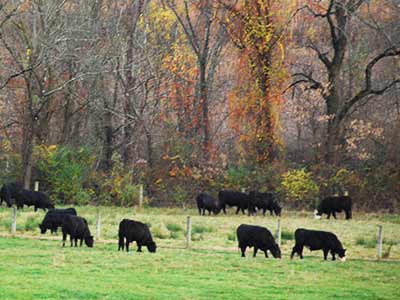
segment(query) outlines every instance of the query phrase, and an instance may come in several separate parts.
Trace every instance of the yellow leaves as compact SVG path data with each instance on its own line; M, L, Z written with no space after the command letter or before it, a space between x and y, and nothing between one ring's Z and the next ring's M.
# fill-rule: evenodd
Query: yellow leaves
M156 185L160 185L163 181L163 179L159 178L154 182Z

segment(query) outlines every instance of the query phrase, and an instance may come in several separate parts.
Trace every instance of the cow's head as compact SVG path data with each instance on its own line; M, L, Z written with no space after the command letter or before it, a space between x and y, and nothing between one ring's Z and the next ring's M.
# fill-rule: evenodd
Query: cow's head
M86 247L92 248L94 244L94 241L93 236L88 236L84 238L85 244L88 246Z
M270 250L270 251L272 254L274 258L279 258L280 260L281 256L281 251L278 245L275 242L275 244Z
M38 225L40 229L41 233L41 234L45 234L47 229L47 227L41 223L41 224Z
M344 262L346 259L345 255L346 249L339 249L337 252L339 257L342 262Z
M213 213L216 215L218 215L220 213L221 209L218 205L217 207L213 209Z
M315 209L314 212L314 218L316 219L320 219L322 214L318 209Z
M147 246L149 252L154 253L156 252L156 249L157 247L154 241L152 241L148 243Z
M274 213L278 216L281 216L282 207L280 205L277 201L274 201L273 204L273 209Z

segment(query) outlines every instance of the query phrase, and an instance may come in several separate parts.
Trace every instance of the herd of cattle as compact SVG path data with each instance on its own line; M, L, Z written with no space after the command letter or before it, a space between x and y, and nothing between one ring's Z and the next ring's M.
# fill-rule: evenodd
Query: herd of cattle
M63 237L63 247L69 234L72 248L80 239L80 246L84 243L89 247L93 247L94 241L85 218L78 216L75 208L56 209L44 193L23 189L21 184L14 182L12 183L4 184L0 191L0 206L4 201L10 208L13 204L22 209L24 205L33 206L35 211L40 208L44 210L49 209L39 226L41 233L45 234L48 229L53 234L61 226ZM223 190L218 193L218 200L206 193L199 194L196 198L199 214L204 215L206 210L210 213L218 214L222 210L226 215L226 207L236 207L236 213L248 211L248 215L255 215L258 210L262 210L265 217L265 211L269 210L271 215L281 216L282 208L274 193L270 192L265 193L253 192L247 193ZM291 260L296 253L303 259L303 248L307 246L311 251L318 250L323 250L325 261L330 251L333 261L337 254L343 262L345 258L345 250L335 234L329 232L310 230L300 228L295 231L295 244L292 250ZM281 251L272 234L267 228L258 226L242 224L236 230L239 249L243 258L247 247L254 248L253 256L255 257L258 250L263 251L268 258L268 250L274 258L281 258ZM129 244L133 242L137 244L137 251L141 252L142 246L146 246L149 252L156 252L157 247L153 239L149 228L146 224L132 220L124 219L120 222L118 234L119 238L118 245L118 250L124 250L129 251ZM336 213L344 211L347 220L352 217L352 202L350 197L346 196L325 197L321 202L315 212L316 217L326 213L329 220L331 214L336 219Z

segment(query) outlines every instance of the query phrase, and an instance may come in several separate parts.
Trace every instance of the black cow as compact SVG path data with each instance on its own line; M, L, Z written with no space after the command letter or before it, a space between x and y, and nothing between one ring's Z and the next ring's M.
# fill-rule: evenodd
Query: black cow
M14 203L16 196L19 191L23 189L23 185L17 182L10 182L12 183L7 183L3 185L0 191L0 206L4 200L8 207L11 207Z
M225 215L226 213L226 205L231 206L235 206L237 207L236 214L238 214L240 210L241 210L243 214L245 214L245 210L249 208L249 216L252 212L250 211L251 207L250 202L250 198L248 194L240 192L231 191L225 190L223 190L218 193L219 204Z
M323 250L324 260L327 260L327 256L330 251L332 256L332 260L335 260L335 254L339 254L338 255L341 261L345 261L345 255L346 249L343 249L342 245L336 235L330 232L310 230L300 228L295 231L295 245L293 248L291 255L291 260L296 252L302 260L303 256L303 247L308 247L312 251L319 250Z
M203 193L200 193L196 198L197 205L199 212L200 215L205 215L205 213L206 209L209 213L210 216L211 212L212 212L217 215L220 211L221 209L217 200L211 196L207 194Z
M88 247L93 247L94 242L93 237L90 232L86 219L78 216L70 215L65 215L62 225L63 241L63 247L65 246L65 242L68 234L70 235L71 247L73 246L73 240L75 243L75 247L77 247L77 240L80 239L80 246L82 246L83 240Z
M136 241L138 247L137 252L142 252L141 247L143 246L147 246L149 252L156 253L156 245L152 238L150 231L147 225L136 221L127 219L123 219L119 225L119 239L118 250L124 250L124 240L126 240L126 251L129 252L129 243Z
M47 195L41 192L26 190L27 189L24 189L17 191L15 195L15 202L17 206L17 208L23 208L23 205L32 206L34 206L34 210L35 212L40 208L46 211L46 209L54 209L54 206L50 201Z
M270 192L263 193L251 191L249 194L250 197L251 209L254 212L259 209L263 209L263 214L265 217L266 210L269 210L272 217L274 211L275 215L279 216L281 215L281 211L282 209L274 193Z
M57 232L58 227L61 227L63 222L66 215L77 215L75 208L69 208L65 209L52 209L47 212L41 224L39 224L39 227L41 231L41 234L45 234L48 228L51 232L52 233Z
M242 257L245 257L245 252L247 247L254 247L253 257L255 257L258 249L264 251L266 257L268 257L267 250L271 252L274 258L281 258L281 252L279 247L276 243L270 231L264 227L242 224L237 228L237 238L239 243L238 247L241 249Z
M340 213L340 212L344 211L345 213L346 219L351 219L352 217L352 199L348 196L330 196L332 197L327 197L321 201L316 211L315 212L316 216L320 216L325 213L326 215L327 213L327 220L328 218L329 220L331 213L336 220L336 212Z

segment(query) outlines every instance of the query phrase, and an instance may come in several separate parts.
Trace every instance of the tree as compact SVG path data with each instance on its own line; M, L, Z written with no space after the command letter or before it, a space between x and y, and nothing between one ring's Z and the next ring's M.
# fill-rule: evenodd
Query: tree
M323 67L328 81L324 84L319 78L315 78L312 73L300 72L293 73L295 80L293 85L304 84L309 88L319 90L326 106L326 114L328 118L327 127L327 136L325 142L325 161L328 163L337 163L339 151L343 143L344 130L345 122L350 119L353 112L359 105L364 104L369 101L375 96L382 95L400 82L399 78L391 79L380 85L374 82L374 70L381 61L395 57L400 56L400 40L393 43L386 44L384 49L379 52L374 54L366 64L363 74L364 82L362 86L358 91L345 95L343 92L343 76L346 55L348 55L349 45L349 20L358 13L361 7L367 1L361 0L329 0L326 6L320 4L315 8L310 5L304 6L307 10L314 18L323 20L327 26L329 34L329 43L325 45L311 40L308 47L314 51L320 63ZM314 1L307 1L312 4Z

